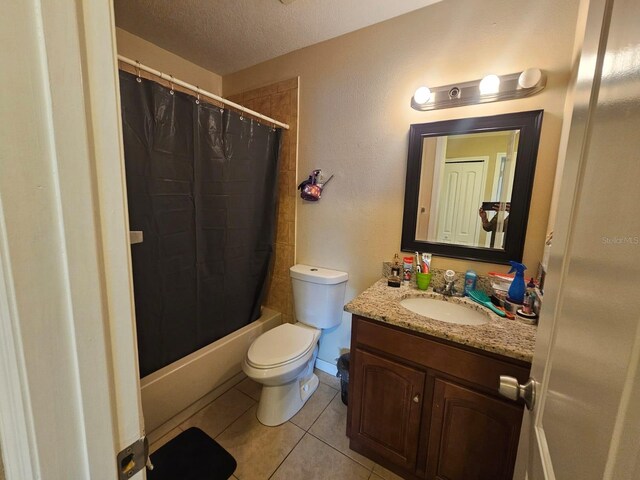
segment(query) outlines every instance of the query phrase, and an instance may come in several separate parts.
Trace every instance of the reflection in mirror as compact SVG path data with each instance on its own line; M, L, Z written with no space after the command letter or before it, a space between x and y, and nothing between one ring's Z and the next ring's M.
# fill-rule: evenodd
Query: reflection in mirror
M429 252L437 255L496 263L506 263L510 260L521 261L523 253L543 111L538 110L524 112L415 124L410 129L401 250Z
M519 138L519 129L492 132L428 137L423 138L422 161L415 240L499 249L503 250L506 237Z

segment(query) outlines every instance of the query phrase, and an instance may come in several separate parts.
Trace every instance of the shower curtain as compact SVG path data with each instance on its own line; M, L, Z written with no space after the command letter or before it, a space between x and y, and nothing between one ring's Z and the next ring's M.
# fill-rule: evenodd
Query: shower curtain
M274 247L278 167L281 131L259 123L229 110L201 102L188 95L168 89L155 82L120 71L121 100L130 229L143 231L144 243L131 245L140 371L143 377L256 320L259 316Z

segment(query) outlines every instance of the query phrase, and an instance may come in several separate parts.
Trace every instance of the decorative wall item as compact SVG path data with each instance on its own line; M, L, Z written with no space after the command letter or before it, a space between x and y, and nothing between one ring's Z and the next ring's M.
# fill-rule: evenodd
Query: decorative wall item
M325 181L322 175L322 171L319 169L312 171L307 180L301 182L298 186L298 190L300 190L300 195L303 200L310 201L316 201L320 200L324 186L333 178L333 174Z

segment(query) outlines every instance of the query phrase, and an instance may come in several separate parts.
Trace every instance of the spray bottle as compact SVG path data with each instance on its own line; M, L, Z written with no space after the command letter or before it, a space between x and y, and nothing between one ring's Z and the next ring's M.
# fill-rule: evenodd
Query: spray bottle
M526 266L520 263L514 261L510 261L511 268L509 273L514 273L515 271L515 276L508 291L508 299L515 303L522 304L523 302L526 289L524 277L524 273L526 269Z

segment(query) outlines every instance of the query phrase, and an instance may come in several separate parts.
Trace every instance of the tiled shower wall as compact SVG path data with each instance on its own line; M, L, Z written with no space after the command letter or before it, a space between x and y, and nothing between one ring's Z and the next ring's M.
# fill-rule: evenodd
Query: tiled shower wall
M277 231L273 274L268 289L265 305L282 313L284 322L294 323L292 294L289 269L295 262L295 240L296 226L295 219L297 176L298 100L298 77L288 80L238 94L229 97L229 99L258 112L290 125L290 130L285 130L283 136L280 163L278 193Z

